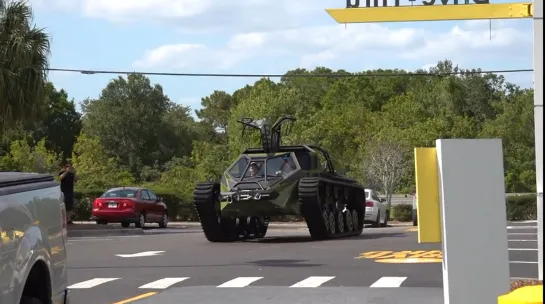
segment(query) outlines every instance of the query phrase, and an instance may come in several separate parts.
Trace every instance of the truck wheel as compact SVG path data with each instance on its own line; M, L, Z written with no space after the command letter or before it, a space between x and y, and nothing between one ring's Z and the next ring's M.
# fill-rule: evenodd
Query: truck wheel
M40 299L33 297L22 297L20 303L21 304L45 304Z

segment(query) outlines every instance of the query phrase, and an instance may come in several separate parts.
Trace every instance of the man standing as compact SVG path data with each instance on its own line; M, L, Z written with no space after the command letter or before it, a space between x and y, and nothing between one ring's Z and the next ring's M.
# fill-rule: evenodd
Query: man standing
M62 170L59 174L61 182L61 190L64 195L64 202L66 207L67 213L67 224L72 224L73 223L71 219L73 209L74 201L74 183L77 181L76 170L74 169L69 161L67 161L64 166Z

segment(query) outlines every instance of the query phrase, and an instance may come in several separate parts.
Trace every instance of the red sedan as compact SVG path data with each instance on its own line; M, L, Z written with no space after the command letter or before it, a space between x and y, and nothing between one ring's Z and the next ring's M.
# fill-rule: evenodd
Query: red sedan
M93 202L92 217L98 224L117 223L121 223L122 227L129 227L132 222L138 228L143 228L146 223L158 223L160 228L166 228L168 223L168 211L166 206L162 200L154 194L151 190L137 187L121 187L109 189Z

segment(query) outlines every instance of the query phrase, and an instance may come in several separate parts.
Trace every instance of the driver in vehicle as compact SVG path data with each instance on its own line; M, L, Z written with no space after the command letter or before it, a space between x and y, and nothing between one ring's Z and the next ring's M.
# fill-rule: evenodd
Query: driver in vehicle
M252 162L249 167L248 170L249 177L256 177L259 170L260 169L258 164L254 162Z

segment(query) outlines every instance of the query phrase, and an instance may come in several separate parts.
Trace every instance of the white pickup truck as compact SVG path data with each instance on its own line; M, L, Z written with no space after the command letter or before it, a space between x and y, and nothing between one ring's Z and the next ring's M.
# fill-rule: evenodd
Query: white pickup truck
M54 181L53 176L41 174L12 172L0 172L0 300L0 304L68 304L67 274L66 263L66 238L67 234L66 219L66 211L58 182Z

